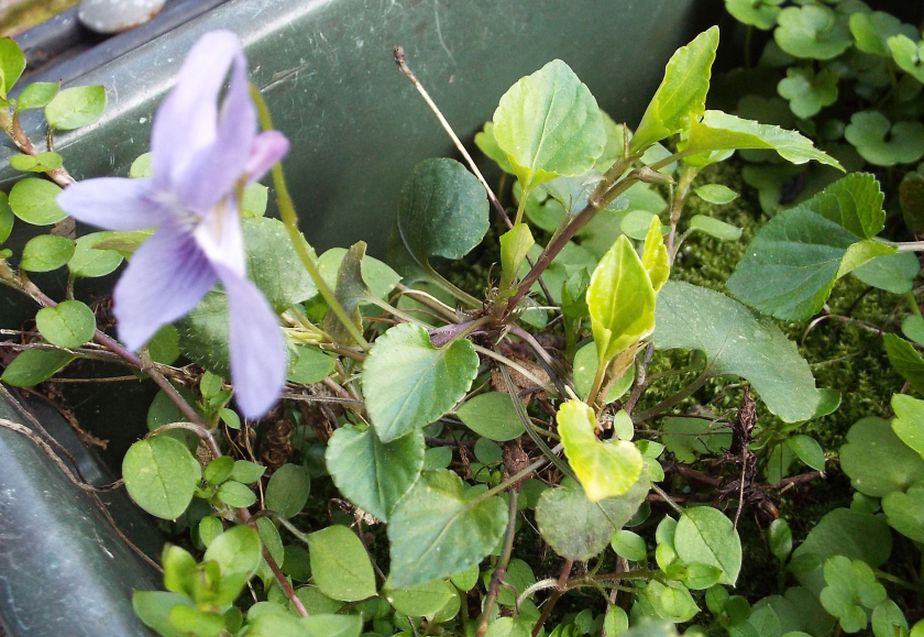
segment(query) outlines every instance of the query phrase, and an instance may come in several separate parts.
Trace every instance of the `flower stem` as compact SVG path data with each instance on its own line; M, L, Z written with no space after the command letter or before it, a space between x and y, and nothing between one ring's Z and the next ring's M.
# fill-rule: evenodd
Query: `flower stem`
M516 527L518 492L514 489L509 492L508 513L508 523L506 531L503 550L490 581L488 593L484 603L482 611L478 618L476 632L476 637L484 637L488 627L488 621L494 606L509 563L511 558Z
M276 199L280 214L296 253L330 309L353 339L363 350L368 350L370 345L361 332L351 320L349 315L338 300L323 278L316 262L305 242L298 228L298 216L288 190L281 162L277 162L271 169L272 180L276 191ZM250 93L257 110L261 126L266 130L271 130L273 126L269 110L265 101L257 88L251 84Z

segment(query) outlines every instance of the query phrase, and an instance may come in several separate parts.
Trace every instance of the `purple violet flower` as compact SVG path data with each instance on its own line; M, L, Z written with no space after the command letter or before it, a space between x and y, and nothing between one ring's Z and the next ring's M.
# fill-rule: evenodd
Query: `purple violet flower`
M162 103L154 119L151 142L152 176L144 179L100 178L77 182L59 195L58 205L78 220L107 229L122 231L156 228L155 232L136 252L114 290L114 309L120 339L132 350L140 349L161 327L187 314L218 281L227 293L230 318L230 364L237 402L246 418L263 416L278 398L286 377L286 349L277 316L259 290L246 277L246 262L236 196L242 186L263 176L288 150L288 141L279 131L258 132L256 111L248 93L246 62L239 37L225 30L205 34L192 48L180 72L176 85ZM230 85L219 109L218 98L230 67Z

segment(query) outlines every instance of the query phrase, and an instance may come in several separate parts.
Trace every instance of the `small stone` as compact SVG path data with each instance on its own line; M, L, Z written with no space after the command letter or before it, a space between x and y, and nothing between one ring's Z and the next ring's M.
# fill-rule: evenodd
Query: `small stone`
M84 26L99 33L108 34L123 32L138 26L148 21L158 14L165 4L167 0L82 0L78 12L79 19Z

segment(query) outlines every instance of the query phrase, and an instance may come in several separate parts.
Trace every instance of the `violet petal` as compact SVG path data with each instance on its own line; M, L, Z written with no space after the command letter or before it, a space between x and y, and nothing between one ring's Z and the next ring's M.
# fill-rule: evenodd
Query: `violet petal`
M149 198L151 183L149 179L132 179L112 177L85 180L72 184L57 196L57 203L64 211L78 220L105 229L123 231L139 230L159 225L165 220L164 210Z
M237 402L245 417L253 419L264 415L279 398L285 383L286 371L286 356L284 340L277 317L259 290L248 280L217 264L215 269L228 295L230 319L230 338L231 374Z
M250 181L256 181L260 179L269 171L272 166L286 155L289 149L289 140L279 131L272 130L260 133L254 140L249 159L246 165L245 170Z
M114 290L114 313L117 320L120 339L132 350L140 349L163 325L173 322L190 311L213 285L216 279L215 271L193 237L169 223L163 226L137 250Z

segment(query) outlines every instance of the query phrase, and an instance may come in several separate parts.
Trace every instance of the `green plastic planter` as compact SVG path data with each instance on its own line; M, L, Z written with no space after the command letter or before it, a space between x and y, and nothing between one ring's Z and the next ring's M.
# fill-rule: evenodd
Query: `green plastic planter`
M285 166L306 237L319 249L365 239L376 253L384 253L402 183L415 163L427 157L453 155L453 147L411 86L393 65L392 49L402 44L411 65L462 138L470 141L510 84L556 57L566 60L615 119L635 123L658 82L668 56L719 11L720 3L703 0L233 0L209 3L209 10L186 1L188 21L174 9L137 32L123 34L49 67L29 79L66 79L68 84L104 84L108 89L109 109L96 125L57 137L55 146L76 178L126 174L133 158L147 150L152 115L171 84L184 54L203 31L230 28L243 37L256 84L263 90L279 128L293 141ZM36 446L20 434L0 429L0 631L12 637L54 635L147 635L131 611L130 589L158 587L158 575L123 544L104 517ZM100 386L72 399L83 427L111 441L107 456L113 474L126 447L143 432L144 415L154 391L145 384ZM147 549L156 553L161 543L119 496L113 515ZM0 290L0 325L14 328L30 317L35 309ZM46 406L33 411L46 429L69 432ZM104 476L107 467L76 445L71 453ZM0 187L7 190L17 175L0 170ZM25 121L36 140L43 136L39 120ZM23 418L12 405L0 401L7 418Z

